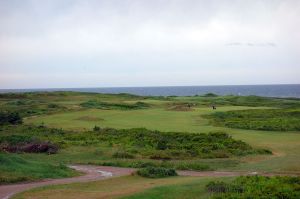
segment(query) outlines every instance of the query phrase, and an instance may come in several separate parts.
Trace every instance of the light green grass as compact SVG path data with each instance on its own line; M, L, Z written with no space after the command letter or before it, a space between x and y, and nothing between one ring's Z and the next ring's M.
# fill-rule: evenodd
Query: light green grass
M215 111L210 108L196 108L195 111L169 111L164 109L152 108L153 109L131 110L124 111L120 110L107 110L91 109L74 112L70 112L55 114L29 118L25 120L26 123L35 124L43 124L47 126L52 127L74 130L80 130L91 129L96 125L102 127L109 127L122 129L125 128L131 128L144 127L148 129L164 131L185 132L206 132L212 130L220 130L221 128L211 126L206 119L202 118L201 115L213 113ZM231 106L226 106L224 107L219 107L217 111L240 110L250 109L253 107ZM94 121L78 120L81 117L88 117L90 116L95 118L104 119L98 122Z
M138 193L151 188L166 185L183 184L193 182L198 178L190 177L173 177L161 179L153 179L145 178L137 176L127 176L121 177L113 178L101 181L92 182L86 183L76 183L64 185L56 185L38 188L16 195L13 199L24 199L28 198L33 199L42 199L46 198L51 199L55 199L59 198L70 199L78 198L93 199L106 198L104 199L113 198L119 198L124 196L133 194Z

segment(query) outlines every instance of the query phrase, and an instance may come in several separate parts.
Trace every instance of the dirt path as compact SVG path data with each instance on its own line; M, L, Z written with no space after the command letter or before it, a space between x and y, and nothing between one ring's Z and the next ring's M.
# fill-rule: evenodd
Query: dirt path
M9 185L4 185L0 186L0 199L7 199L11 197L11 196L15 194L32 188L44 186L46 185L65 184L77 182L88 182L92 181L101 180L117 176L129 175L137 169L127 168L112 167L104 166L80 165L69 166L78 171L85 173L85 175L80 176L71 178L55 179L41 181L28 183L24 183ZM263 175L275 175L273 174L265 174L253 172L254 173L244 172L233 172L211 171L198 172L196 171L177 171L179 175L184 176L207 177L211 176L214 177L230 176L249 175L254 175L258 174Z

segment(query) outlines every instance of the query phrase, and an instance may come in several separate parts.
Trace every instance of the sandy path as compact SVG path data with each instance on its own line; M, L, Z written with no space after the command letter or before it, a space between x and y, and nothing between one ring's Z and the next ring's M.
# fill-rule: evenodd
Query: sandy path
M112 177L117 176L129 175L137 169L103 166L81 165L75 165L70 167L86 174L81 176L71 178L55 179L46 180L42 181L28 183L24 183L9 185L4 185L0 186L0 199L8 199L13 195L20 192L33 188L48 185L61 184L65 184L77 182L88 182L92 181L101 180ZM252 173L248 172L212 171L205 171L201 172L197 171L177 171L178 174L182 176L206 177L218 177L248 175L254 175L258 174L260 175L271 176L275 174L258 173L254 172Z

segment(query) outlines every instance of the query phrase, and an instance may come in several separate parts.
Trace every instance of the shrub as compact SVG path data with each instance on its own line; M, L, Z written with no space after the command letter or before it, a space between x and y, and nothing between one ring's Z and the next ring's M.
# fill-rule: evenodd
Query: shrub
M22 119L19 114L20 113L14 112L0 112L0 125L11 124L15 125L16 124L20 124L22 123Z
M164 151L155 151L157 152L152 152L154 153L150 155L150 159L161 160L168 160L172 159L172 157Z
M95 125L93 129L93 131L100 131L102 129L100 127Z
M148 167L140 169L137 172L137 174L144 177L153 178L160 178L172 176L176 176L178 175L175 170L176 169L171 169L160 167Z
M115 152L112 156L114 158L130 159L132 159L136 157L134 155L129 153L125 151L119 151Z
M217 181L216 182L212 181L210 182L206 185L206 188L209 192L214 193L224 193L228 191L228 186L225 182Z

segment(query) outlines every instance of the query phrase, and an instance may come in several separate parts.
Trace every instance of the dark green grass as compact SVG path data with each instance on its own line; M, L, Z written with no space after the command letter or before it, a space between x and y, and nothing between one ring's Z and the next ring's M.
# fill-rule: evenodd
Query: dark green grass
M261 130L284 131L296 131L300 130L300 109L267 109L263 110L259 109L253 109L249 110L244 110L221 112L216 112L206 117L212 119L213 123L217 125L221 125L232 128L250 129L257 130Z
M231 182L227 183L220 181L212 181L206 185L207 191L212 194L212 198L217 199L230 199L235 198L246 199L253 198L276 199L296 199L300 198L300 177L274 177L252 176L243 176L237 178Z
M20 155L18 154L6 154L0 153L0 184L4 184L17 182L22 181L31 181L40 179L51 178L60 178L69 177L77 175L76 172L68 168L62 164L54 164L37 160L37 161L28 160Z

